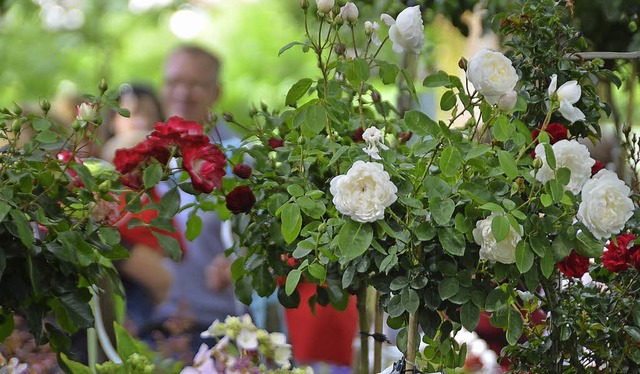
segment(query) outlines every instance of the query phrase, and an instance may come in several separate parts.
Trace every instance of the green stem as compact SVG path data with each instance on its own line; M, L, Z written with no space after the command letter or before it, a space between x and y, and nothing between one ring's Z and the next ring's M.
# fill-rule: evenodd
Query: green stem
M369 351L368 347L369 333L369 325L367 311L367 285L363 284L355 297L357 297L356 303L358 312L360 333L360 362L359 373L369 373Z
M413 313L409 315L408 329L407 352L406 356L407 360L406 365L406 372L412 373L415 367L416 354L418 347L418 323L417 316Z
M379 300L379 293L376 289L375 294L375 304L374 327L374 332L377 334L382 334L383 330L383 311L380 305ZM374 346L374 358L373 369L374 373L379 373L382 369L382 342L375 339Z

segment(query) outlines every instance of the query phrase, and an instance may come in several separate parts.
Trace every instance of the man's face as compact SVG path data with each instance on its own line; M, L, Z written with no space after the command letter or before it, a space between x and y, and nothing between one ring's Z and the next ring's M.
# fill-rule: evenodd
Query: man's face
M165 67L165 85L163 91L163 99L166 110L168 116L179 116L186 120L199 121L205 121L210 108L216 100L218 95L218 88L216 78L213 73L212 63L204 56L186 53L177 53L169 58Z

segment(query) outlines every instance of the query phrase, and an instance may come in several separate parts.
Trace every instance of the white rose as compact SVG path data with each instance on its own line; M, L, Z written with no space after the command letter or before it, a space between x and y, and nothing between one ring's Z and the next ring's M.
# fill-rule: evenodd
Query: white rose
M584 113L573 105L581 98L581 88L575 79L564 83L560 88L556 89L557 85L557 75L553 73L548 91L548 94L551 99L555 93L560 103L559 112L568 120L572 122L580 121L585 119Z
M483 95L489 104L496 104L500 96L513 90L518 81L517 73L510 60L501 53L487 49L484 49L480 51L469 60L467 68L467 77L477 91Z
M579 207L577 215L578 220L586 226L596 239L606 238L621 231L624 227L628 219L633 215L634 205L629 196L631 192L630 188L612 171L603 169L590 179L584 186L581 194L582 200Z
M357 6L353 3L348 1L345 5L340 8L340 12L339 15L345 22L352 24L356 22L358 18L359 12Z
M84 102L76 106L76 119L82 121L92 121L96 118L97 114L97 104L93 103Z
M381 20L390 27L389 32L389 37L393 44L392 49L397 53L402 53L406 51L416 54L420 53L424 40L424 27L422 17L419 6L415 6L404 9L398 16L395 21L389 14L381 14Z
M490 216L483 220L477 221L476 228L472 231L475 242L481 246L479 254L480 258L491 261L495 261L506 264L510 264L515 262L515 252L516 246L521 239L523 231L521 224L518 233L512 226L506 238L500 241L496 241L491 228L492 221L499 214L494 212Z
M381 149L386 150L390 149L383 143L383 135L381 131L377 128L372 126L368 128L363 132L362 137L367 146L363 148L363 151L368 154L371 158L375 159L380 160L379 152L378 147L383 148Z
M384 170L382 164L372 162L356 161L345 174L334 177L330 183L330 191L333 196L333 202L339 212L358 222L372 222L384 218L384 210L397 200L397 187L391 182L389 174Z
M316 0L317 8L318 8L318 12L322 13L326 13L330 12L333 7L335 3L335 0Z
M591 167L595 164L595 160L591 158L588 148L584 145L575 140L561 140L552 145L556 162L556 168L566 167L571 171L570 181L565 187L565 189L577 195L591 176ZM543 144L538 144L535 149L536 158L541 159L543 163L542 167L537 172L533 171L531 172L539 182L545 183L555 178L555 171L551 169L547 161Z

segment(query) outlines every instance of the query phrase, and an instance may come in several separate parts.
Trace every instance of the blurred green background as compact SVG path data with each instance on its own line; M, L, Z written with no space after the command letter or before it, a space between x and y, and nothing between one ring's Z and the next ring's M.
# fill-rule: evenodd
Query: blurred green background
M104 76L112 89L124 83L146 82L159 89L162 83L161 75L163 58L171 48L182 42L202 44L219 55L223 62L223 94L215 112L229 111L242 118L247 114L251 105L264 102L270 106L281 106L287 91L296 80L308 76L316 76L314 57L295 47L278 57L278 51L289 42L303 40L304 33L299 0L38 0L0 0L0 107L35 102L42 97L51 99L65 93L97 93L97 83ZM508 0L365 0L357 2L362 20L378 20L380 13L387 12L394 16L404 7L419 4L425 11L427 46L420 59L422 74L439 69L455 72L457 59L465 53L465 36L469 31L462 15L479 3L489 10L482 21L486 29L490 27L491 16L513 2ZM637 31L639 0L595 0L589 2L577 1L574 21L592 42L593 50L608 50L623 51L640 49L640 37ZM617 67L623 77L632 75L631 67ZM476 36L482 40L486 34Z

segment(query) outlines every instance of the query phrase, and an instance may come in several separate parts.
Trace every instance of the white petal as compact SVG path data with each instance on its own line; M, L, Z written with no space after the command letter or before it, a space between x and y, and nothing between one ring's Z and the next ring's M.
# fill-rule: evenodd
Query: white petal
M555 74L554 73L551 77L551 81L549 86L548 89L548 95L550 96L554 93L556 92L557 86L557 75Z
M395 20L389 15L385 13L383 13L380 18L386 25L390 27L391 26L395 24Z
M578 84L576 80L572 80L565 83L556 91L560 100L567 100L570 104L574 104L580 99L581 93L581 88Z
M585 115L581 110L574 106L568 101L566 99L562 99L560 102L559 112L563 115L562 116L571 122L581 121L585 119Z

